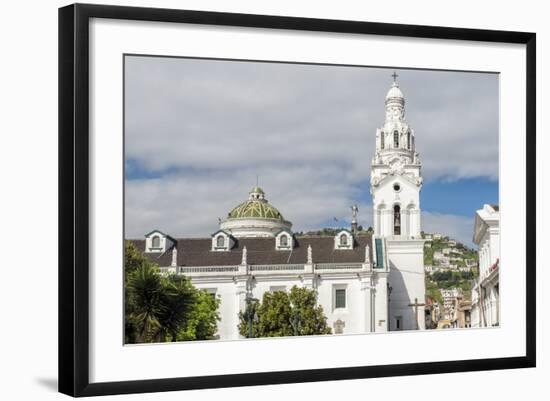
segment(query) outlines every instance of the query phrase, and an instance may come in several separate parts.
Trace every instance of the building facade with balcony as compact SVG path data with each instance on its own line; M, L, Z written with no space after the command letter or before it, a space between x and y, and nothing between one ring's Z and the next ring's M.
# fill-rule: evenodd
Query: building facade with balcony
M499 275L500 265L500 231L499 227L500 217L499 206L485 204L483 208L477 211L475 217L473 241L479 247L479 260L478 264L479 272L479 276L474 282L472 290L472 298L471 321L472 327L491 327L499 325L500 319Z

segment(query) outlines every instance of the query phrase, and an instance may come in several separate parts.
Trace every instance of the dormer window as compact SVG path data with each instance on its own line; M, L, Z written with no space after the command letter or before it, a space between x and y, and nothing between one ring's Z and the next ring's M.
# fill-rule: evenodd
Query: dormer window
M335 245L335 249L340 250L344 250L353 249L353 237L350 231L348 230L342 230L341 232L337 233L334 239Z
M212 240L211 251L228 251L234 246L234 241L231 235L227 231L221 230L212 234Z
M275 246L276 250L289 250L293 249L293 240L292 233L288 230L285 229L280 231L275 235Z
M145 235L146 240L145 251L151 253L161 253L172 248L176 241L171 237L163 233L158 230L155 230Z

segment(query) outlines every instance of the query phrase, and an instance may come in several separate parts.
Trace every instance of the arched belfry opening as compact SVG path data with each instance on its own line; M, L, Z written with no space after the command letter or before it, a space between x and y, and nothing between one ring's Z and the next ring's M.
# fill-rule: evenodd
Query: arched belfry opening
M401 221L400 214L401 214L399 205L395 205L394 207L393 226L394 235L401 235Z

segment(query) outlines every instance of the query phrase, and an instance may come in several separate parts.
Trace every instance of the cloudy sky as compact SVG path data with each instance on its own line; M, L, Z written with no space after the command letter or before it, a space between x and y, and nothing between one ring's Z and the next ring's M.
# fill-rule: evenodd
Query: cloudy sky
M127 56L125 62L125 107L126 237L140 238L155 227L173 236L208 236L218 228L218 217L223 218L236 205L246 199L257 178L268 199L293 225L295 232L330 226L348 226L350 218L350 204L359 204L359 224L371 226L370 163L374 152L376 128L384 123L384 97L391 84L394 69ZM422 225L424 230L441 232L471 245L474 212L485 203L498 203L498 78L496 74L397 69L398 80L406 99L406 119L415 131L417 149L423 163L424 186L421 193Z

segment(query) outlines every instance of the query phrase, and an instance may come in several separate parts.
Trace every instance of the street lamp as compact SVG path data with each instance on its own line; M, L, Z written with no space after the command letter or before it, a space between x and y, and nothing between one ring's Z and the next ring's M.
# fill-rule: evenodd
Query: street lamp
M290 322L293 329L293 334L294 336L298 336L300 335L301 325L301 317L300 312L301 311L297 310L293 313L293 315Z
M252 297L250 293L247 293L246 300L246 305L245 318L248 323L248 338L253 338L253 323L258 321L258 316L256 310L257 303L258 299Z

